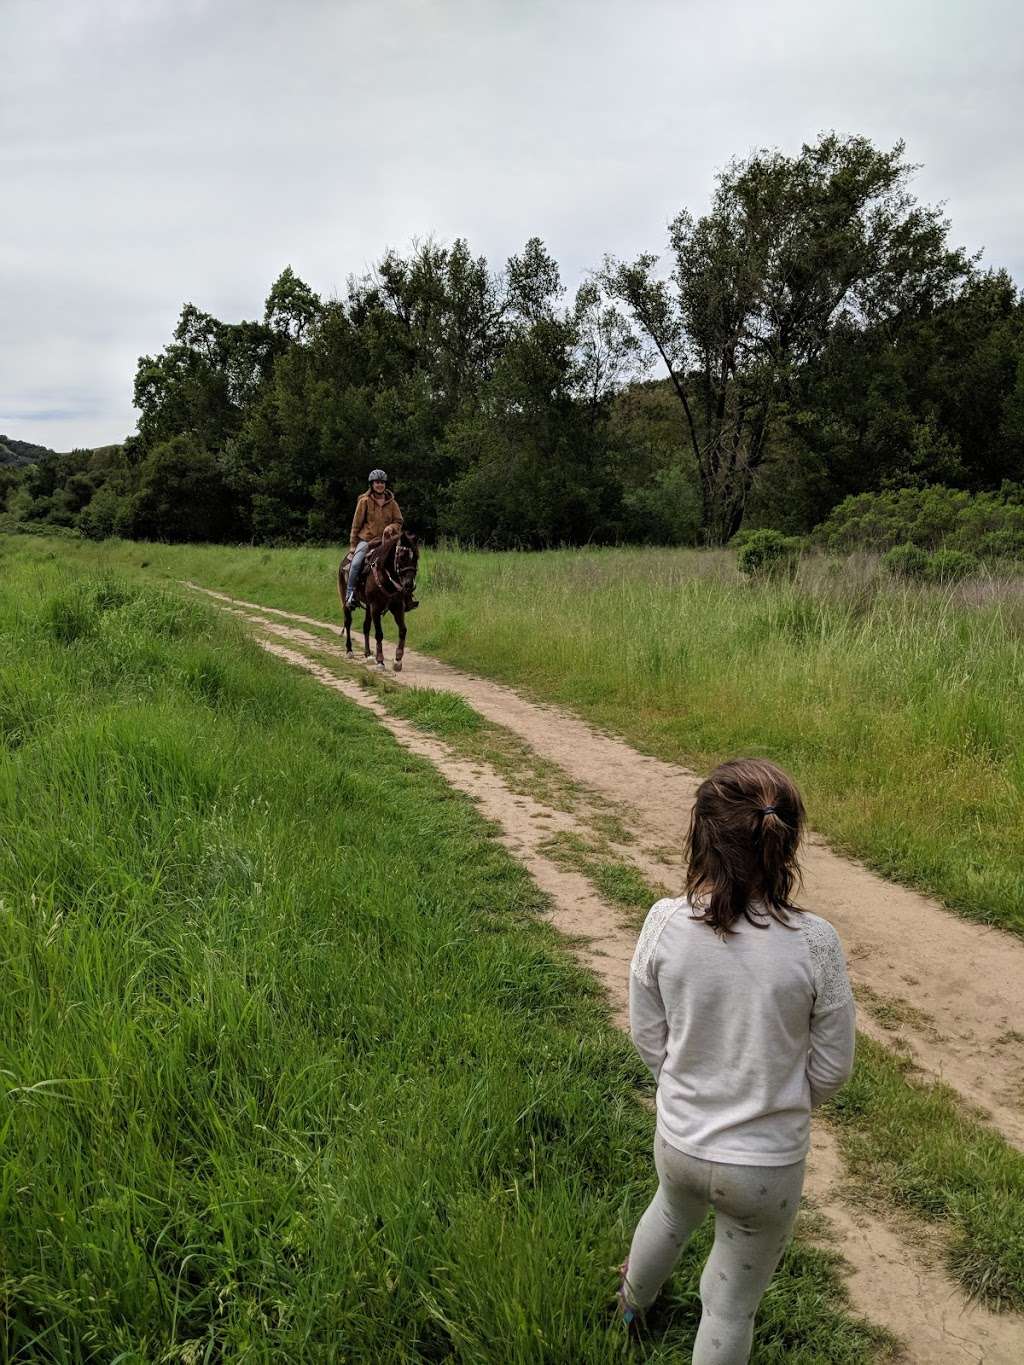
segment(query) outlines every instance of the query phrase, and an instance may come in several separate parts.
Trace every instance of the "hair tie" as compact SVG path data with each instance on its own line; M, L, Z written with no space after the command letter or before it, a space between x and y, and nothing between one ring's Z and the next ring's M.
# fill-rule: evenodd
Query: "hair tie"
M777 807L773 803L759 808L759 812L762 816L777 813Z

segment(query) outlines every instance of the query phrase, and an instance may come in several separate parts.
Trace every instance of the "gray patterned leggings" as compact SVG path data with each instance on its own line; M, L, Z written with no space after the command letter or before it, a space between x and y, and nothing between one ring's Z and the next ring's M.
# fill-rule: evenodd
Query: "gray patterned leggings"
M755 1313L790 1237L804 1181L804 1161L783 1167L757 1167L706 1162L686 1155L668 1144L658 1135L654 1146L659 1188L636 1228L629 1255L626 1290L630 1304L643 1309L653 1302L672 1271L685 1245L711 1206L715 1211L715 1241L699 1282L703 1312L692 1355L692 1365L744 1365L749 1360Z

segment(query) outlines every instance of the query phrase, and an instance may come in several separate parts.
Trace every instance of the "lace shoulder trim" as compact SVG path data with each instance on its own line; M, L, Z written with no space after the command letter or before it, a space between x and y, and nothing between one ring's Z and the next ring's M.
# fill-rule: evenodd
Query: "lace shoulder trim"
M631 965L631 972L641 984L648 986L652 984L651 967L660 937L670 918L685 903L677 899L662 899L653 905L646 918L636 946Z
M842 947L837 932L829 922L814 915L804 914L797 918L804 934L811 962L816 998L815 1010L820 1013L849 1003L853 998Z

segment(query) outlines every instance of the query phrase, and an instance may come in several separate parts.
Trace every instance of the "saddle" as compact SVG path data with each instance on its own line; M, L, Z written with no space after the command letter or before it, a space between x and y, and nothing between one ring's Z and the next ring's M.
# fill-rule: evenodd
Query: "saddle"
M366 605L362 592L362 586L367 580L370 574L374 575L379 585L383 586L382 574L377 567L385 552L396 537L386 536L369 541L369 547L365 556L359 581L354 586L355 600L361 605ZM341 563L348 583L348 576L355 549L350 549Z

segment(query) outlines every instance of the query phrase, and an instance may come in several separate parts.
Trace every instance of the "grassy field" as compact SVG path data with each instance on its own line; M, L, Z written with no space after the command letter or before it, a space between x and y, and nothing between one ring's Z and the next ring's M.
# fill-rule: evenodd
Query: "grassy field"
M548 930L536 921L537 892L466 803L394 744L371 718L266 657L209 607L142 582L140 549L0 542L0 908L4 929L0 974L0 1358L6 1361L615 1361L625 1346L607 1311L615 1263L652 1186L650 1118L636 1101L640 1067ZM798 1243L766 1298L757 1336L758 1362L869 1361L873 1336L845 1315L829 1257ZM693 1335L697 1244L660 1317L648 1359L678 1359ZM173 574L186 560L160 550L152 571ZM96 573L106 560L134 573Z
M835 572L822 560L805 565L797 582L757 585L739 581L728 552L597 550L528 555L426 551L421 578L422 609L410 620L410 643L459 665L519 686L538 697L567 704L647 751L703 769L738 752L770 755L793 772L805 790L814 825L837 847L864 859L887 876L927 889L969 917L1024 933L1024 708L1024 597L1019 584L973 584L950 590L894 587L869 565L850 564ZM336 620L335 553L328 550L269 550L62 543L36 541L34 552L84 564L117 560L155 576L186 577L264 603Z
M1024 1155L977 1118L948 1086L928 1081L908 1060L860 1033L854 1077L826 1107L849 1169L861 1181L860 1197L888 1208L899 1207L940 1227L947 1266L969 1294L994 1306L1024 1312ZM514 782L515 770L508 767L510 733L487 722L455 694L400 685L376 673L358 675L391 712L444 739L459 752L492 765ZM652 903L669 891L648 883L633 863L623 861L608 844L603 824L593 825L590 819L585 834L564 832L550 837L544 851L555 861L586 876L607 902L632 912L638 929ZM539 791L565 809L574 810L573 788L557 787L543 773L524 767L524 791ZM884 1016L886 1002L875 996L874 1008Z

